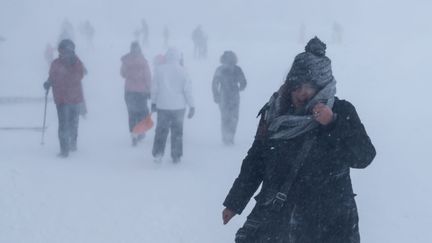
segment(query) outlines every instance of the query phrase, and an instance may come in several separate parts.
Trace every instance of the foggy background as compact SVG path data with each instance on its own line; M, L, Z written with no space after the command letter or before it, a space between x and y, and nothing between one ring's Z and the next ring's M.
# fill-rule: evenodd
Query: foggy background
M164 242L233 242L235 232L242 225L254 202L250 202L244 213L223 227L221 217L222 203L240 168L241 162L252 142L258 120L254 118L261 107L282 83L296 54L302 52L307 41L316 35L327 44L327 55L332 61L333 73L337 81L337 96L353 103L377 150L377 157L368 168L351 172L359 213L362 242L432 242L429 228L432 223L432 195L430 145L432 112L429 106L432 71L430 64L432 36L432 2L425 0L397 1L289 0L151 1L141 0L109 1L62 1L0 0L0 35L6 39L0 43L0 97L44 97L42 83L47 80L49 67L44 58L45 45L56 46L62 22L67 18L75 27L76 52L89 71L82 82L89 113L86 118L80 120L78 151L66 160L55 158L58 150L56 109L52 102L48 104L47 128L44 147L40 145L41 132L21 130L0 130L0 242ZM150 64L156 54L164 53L162 31L166 25L172 34L169 44L183 52L186 66L192 80L196 106L196 117L185 120L184 141L184 156L180 165L173 165L166 154L161 165L153 163L151 152L155 129L148 133L143 143L136 148L131 147L127 124L127 112L123 97L124 80L120 76L120 57L127 53L142 18L146 18L150 33L150 45L142 49ZM223 50L234 50L248 82L247 88L241 95L240 118L235 147L226 147L221 144L219 111L211 96L211 81ZM42 125L43 102L25 103L0 103L0 127L33 127ZM203 60L193 60L192 31L200 23L208 36L208 58ZM79 32L78 25L88 19L95 28L94 47L88 46ZM342 41L336 44L332 39L332 25L336 22L343 26ZM305 41L299 41L300 27L305 24Z

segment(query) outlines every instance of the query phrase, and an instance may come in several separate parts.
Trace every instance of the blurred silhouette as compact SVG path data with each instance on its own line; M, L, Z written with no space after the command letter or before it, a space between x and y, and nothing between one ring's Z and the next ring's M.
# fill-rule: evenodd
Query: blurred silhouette
M237 64L237 55L232 51L225 51L220 59L221 65L216 69L212 83L212 88L214 101L219 105L221 116L222 140L225 145L233 145L239 117L240 96L239 92L245 90L247 83L243 71Z
M49 43L48 42L45 48L44 55L44 57L45 59L49 66L51 64L54 59L55 52L55 48Z
M163 38L163 44L164 48L168 48L169 44L170 36L170 31L166 25L163 30L163 34L162 32Z
M206 58L207 54L207 37L203 30L202 29L201 25L198 25L194 30L192 33L192 38L194 46L194 57L199 59Z
M79 119L80 114L85 115L87 111L86 109L82 85L82 80L85 74L85 68L81 61L75 53L75 44L70 39L66 39L59 42L58 49L59 56L52 63L50 68L48 80L43 85L45 89L48 93L49 88L52 87L55 104L57 109L59 125L58 132L60 147L60 152L59 157L69 157L69 152L77 150L77 143Z
M129 129L132 139L132 145L136 146L139 141L144 138L144 134L137 135L133 133L134 127L148 115L149 111L147 101L150 97L151 87L151 72L147 61L142 53L140 46L138 42L133 42L130 47L130 52L122 57L121 74L125 81L125 100L128 112Z
M306 25L303 23L301 23L299 30L299 36L298 40L299 44L303 44L302 45L305 43L306 39Z
M92 47L93 47L93 41L95 33L95 29L92 24L91 24L89 20L86 20L85 22L80 25L80 32L84 37L84 38L89 46Z
M68 39L72 41L74 41L74 28L73 26L68 19L65 19L62 24L61 27L59 38L59 40L58 38L59 43L63 40Z
M141 23L141 27L140 31L142 38L142 45L144 46L148 46L149 44L149 28L147 23L145 19L142 19Z
M341 44L343 40L343 28L339 23L335 21L332 26L332 43L337 44Z

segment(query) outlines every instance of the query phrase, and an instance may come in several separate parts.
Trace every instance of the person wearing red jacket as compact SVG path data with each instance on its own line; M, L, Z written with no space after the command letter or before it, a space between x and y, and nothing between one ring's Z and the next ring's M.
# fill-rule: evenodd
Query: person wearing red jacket
M129 127L129 131L132 133L134 127L150 113L147 105L147 101L150 97L151 87L151 72L147 61L142 53L140 46L138 42L133 42L130 48L130 52L121 58L122 63L121 68L121 75L125 80L125 101L128 109ZM132 135L132 145L136 146L138 141L142 139L144 135L137 136Z
M59 57L54 60L51 64L48 81L44 82L44 88L48 91L50 87L52 87L54 99L56 105L58 116L59 125L58 130L58 134L60 145L60 152L59 157L68 157L70 151L76 151L77 147L77 142L79 119L79 115L84 103L84 98L82 86L82 82L85 72L84 66L75 53L75 45L70 39L64 39L59 43L58 48Z

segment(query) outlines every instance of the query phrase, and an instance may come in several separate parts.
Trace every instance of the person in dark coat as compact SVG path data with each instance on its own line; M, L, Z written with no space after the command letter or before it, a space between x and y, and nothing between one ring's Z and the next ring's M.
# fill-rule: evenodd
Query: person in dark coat
M212 88L214 101L219 105L221 116L222 139L224 144L231 145L234 143L234 138L237 127L239 116L240 94L238 93L246 88L247 82L242 69L237 64L237 57L235 53L231 51L225 51L220 59L221 65L216 69L212 83Z
M260 193L255 197L256 204L243 226L236 234L236 242L256 243L260 242L285 243L360 243L357 209L350 177L350 168L366 168L375 157L376 152L354 107L350 102L335 97L336 83L331 71L330 60L325 54L325 44L315 37L307 45L304 52L297 55L285 82L260 112L261 118L254 142L242 164L241 170L224 202L223 219L224 224L228 223L232 217L242 212L258 187L262 185Z
M194 46L194 57L198 59L201 59L206 58L207 54L207 41L208 37L207 36L203 30L201 25L199 25L193 30L192 34L192 38Z
M57 109L59 124L58 133L60 145L60 152L59 157L68 157L70 151L77 151L77 141L79 120L79 116L85 104L82 86L82 82L85 72L84 66L75 53L75 45L70 39L64 39L59 43L58 48L59 57L53 61L50 68L48 81L44 82L44 88L48 91L52 85L54 99Z
M122 63L121 68L121 75L125 80L125 100L128 112L129 129L132 139L132 145L136 146L139 141L144 137L144 135L136 136L132 134L133 128L149 114L149 111L147 101L150 97L151 89L151 74L149 65L142 52L138 42L132 42L129 53L125 55L121 58Z

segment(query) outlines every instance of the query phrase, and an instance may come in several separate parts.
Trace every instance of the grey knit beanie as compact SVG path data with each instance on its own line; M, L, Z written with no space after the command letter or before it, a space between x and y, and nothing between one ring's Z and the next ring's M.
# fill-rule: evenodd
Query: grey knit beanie
M307 43L305 48L305 52L298 54L295 58L291 68L288 74L286 79L285 84L291 87L307 82L310 82L315 85L319 88L323 88L328 84L334 79L332 73L331 62L329 58L325 56L326 44L319 40L316 36Z

